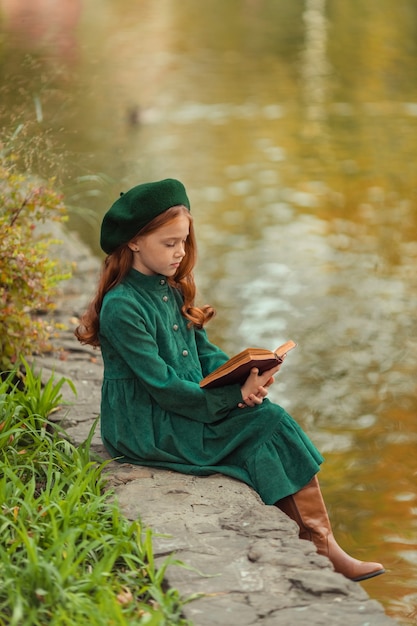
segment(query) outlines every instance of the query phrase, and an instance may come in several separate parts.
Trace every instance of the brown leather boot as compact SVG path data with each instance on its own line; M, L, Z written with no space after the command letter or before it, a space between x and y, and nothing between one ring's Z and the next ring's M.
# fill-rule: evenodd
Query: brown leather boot
M351 557L341 549L334 538L326 508L321 492L317 476L315 476L308 484L295 494L278 501L275 505L279 508L299 525L300 531L299 537L313 542L319 554L327 556L334 566L335 571L354 581L361 581L384 573L385 571L381 564L372 562L364 562Z

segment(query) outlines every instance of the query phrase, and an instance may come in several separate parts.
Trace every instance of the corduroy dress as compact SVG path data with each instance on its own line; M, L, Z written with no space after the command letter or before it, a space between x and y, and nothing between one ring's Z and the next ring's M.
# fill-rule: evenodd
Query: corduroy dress
M182 297L179 291L169 285L167 279L160 275L147 276L132 268L127 277L104 297L100 318L100 338L104 367L101 408L101 431L103 442L109 453L119 461L174 470L184 473L203 476L219 472L247 483L258 493L266 504L271 504L303 487L318 471L323 458L296 422L278 405L264 399L263 403L252 408L237 408L242 399L239 384L205 390L199 387L200 380L228 359L227 355L209 341L204 329L187 328L188 322L181 314Z

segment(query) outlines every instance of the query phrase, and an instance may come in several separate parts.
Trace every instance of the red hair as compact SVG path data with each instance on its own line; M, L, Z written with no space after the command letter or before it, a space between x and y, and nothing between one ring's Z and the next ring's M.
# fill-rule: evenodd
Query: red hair
M209 305L201 307L195 306L196 287L193 272L197 256L197 250L192 217L188 210L183 206L176 206L168 209L148 223L132 240L140 236L145 236L154 232L183 214L187 216L190 222L189 235L185 244L185 255L174 277L168 277L168 282L174 287L180 289L183 299L183 304L181 308L182 315L189 320L191 325L201 328L215 315L215 309ZM96 347L100 345L99 336L99 318L103 300L106 293L120 283L131 269L133 262L133 253L126 242L105 258L96 294L81 319L80 324L75 331L75 335L82 344L89 344Z

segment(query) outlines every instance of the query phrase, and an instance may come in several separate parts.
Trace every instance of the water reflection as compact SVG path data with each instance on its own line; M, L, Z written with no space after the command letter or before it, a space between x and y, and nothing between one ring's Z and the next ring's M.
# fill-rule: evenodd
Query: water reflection
M193 1L155 3L99 2L57 4L50 21L42 19L43 2L34 3L46 37L17 36L25 24L15 18L20 2L3 1L4 23L2 70L3 120L12 112L12 124L31 119L39 131L51 128L64 162L63 177L68 203L79 208L70 221L97 250L97 221L120 191L142 180L174 176L184 180L190 193L200 244L198 275L201 295L220 310L209 331L231 353L251 343L272 348L291 337L299 344L284 366L272 395L296 416L326 455L322 481L340 542L352 553L384 562L389 573L363 585L404 623L415 623L417 602L416 553L417 537L416 462L417 271L417 232L415 155L417 138L417 39L415 29L417 8L412 0L352 3L318 0L207 1L196 6ZM69 42L71 63L57 44ZM87 210L98 217L96 221L86 220ZM29 49L33 59L22 64Z
M328 87L330 68L327 52L327 31L326 0L306 0L303 16L305 27L305 38L300 71L302 79L305 113L305 117L308 122L305 126L305 132L307 136L323 139L325 135L325 128L322 123L327 115Z

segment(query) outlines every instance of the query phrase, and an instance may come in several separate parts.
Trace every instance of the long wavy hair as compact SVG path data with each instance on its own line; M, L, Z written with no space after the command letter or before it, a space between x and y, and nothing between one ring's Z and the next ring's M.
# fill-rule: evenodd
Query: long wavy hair
M189 211L183 205L169 208L150 222L135 235L131 241L135 240L140 236L145 236L154 232L183 214L187 216L190 222L189 235L185 244L185 255L174 276L168 278L168 282L174 287L180 290L183 298L183 304L181 308L182 315L190 321L189 325L201 328L215 315L215 309L208 304L201 307L195 306L196 288L193 271L197 256L197 249L192 217ZM127 243L121 245L104 260L96 294L81 319L80 324L76 329L74 334L82 344L89 344L96 347L100 346L99 333L99 319L103 301L105 294L121 282L130 270L133 264L133 253Z

